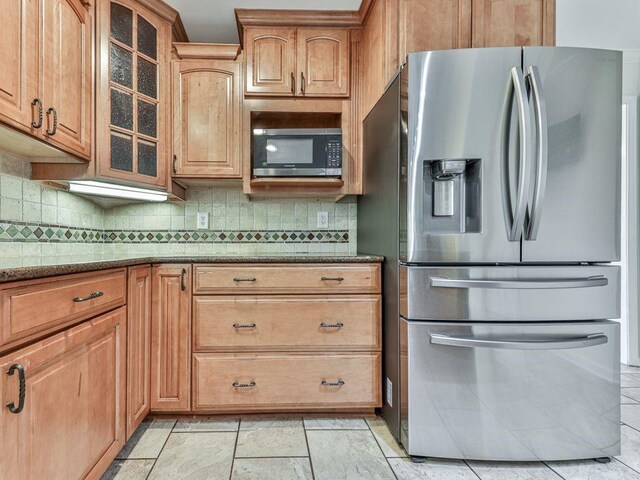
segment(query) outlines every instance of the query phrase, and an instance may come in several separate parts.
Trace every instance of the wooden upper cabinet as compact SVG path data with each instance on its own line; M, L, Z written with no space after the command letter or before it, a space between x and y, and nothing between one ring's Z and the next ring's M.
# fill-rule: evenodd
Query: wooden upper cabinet
M154 265L152 272L152 312L151 373L151 412L189 411L191 404L191 280L191 264L172 264L170 265Z
M399 59L402 63L408 53L429 50L467 48L471 46L471 0L399 0L399 22L404 28L399 29Z
M37 105L31 105L38 96L37 78L38 70L38 31L36 27L38 20L38 0L3 0L0 10L0 46L0 66L0 120L13 126L29 132L35 132L32 122L38 123L38 112Z
M115 310L0 358L1 377L0 441L2 445L0 460L0 479L28 479L75 480L100 478L125 443L126 309L122 307ZM12 413L7 404L20 407L20 367L24 372L24 400L22 412Z
M173 62L173 135L175 162L174 177L222 178L241 178L240 132L242 95L241 86L241 62L237 60L222 60L194 59Z
M472 47L524 46L555 45L555 0L472 0Z
M49 142L72 151L81 156L89 157L91 152L92 52L92 34L93 24L91 16L80 0L43 0L43 44L42 75L44 119L44 133Z
M297 68L299 72L299 91L301 95L316 96L349 96L349 32L345 29L313 28L298 28L297 33L296 49L297 59Z
M246 72L245 93L268 96L349 97L349 31L345 28L304 27L246 27L244 31L244 42L246 57Z
M170 150L168 141L169 123L171 26L170 22L142 6L140 2L129 0L98 1L99 11L97 25L98 38L97 105L101 106L96 113L98 175L136 184L146 184L163 188L167 186Z
M278 95L289 96L295 94L296 71L295 66L296 57L295 50L295 28L267 27L269 28L246 28L244 32L245 40L246 66L246 93L269 95Z

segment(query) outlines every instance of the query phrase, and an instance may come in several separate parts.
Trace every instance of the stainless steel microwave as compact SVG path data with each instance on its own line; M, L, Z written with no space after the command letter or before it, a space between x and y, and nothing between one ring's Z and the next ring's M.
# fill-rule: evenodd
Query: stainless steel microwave
M342 177L342 134L341 129L253 129L253 177Z

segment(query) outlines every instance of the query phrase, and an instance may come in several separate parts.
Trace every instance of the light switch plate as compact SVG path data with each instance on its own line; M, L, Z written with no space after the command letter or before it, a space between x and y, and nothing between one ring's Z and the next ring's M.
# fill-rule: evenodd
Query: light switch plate
M209 228L209 214L206 212L198 212L197 215L197 227L196 227L198 230L207 229Z
M317 212L317 228L321 229L325 229L328 228L328 212Z

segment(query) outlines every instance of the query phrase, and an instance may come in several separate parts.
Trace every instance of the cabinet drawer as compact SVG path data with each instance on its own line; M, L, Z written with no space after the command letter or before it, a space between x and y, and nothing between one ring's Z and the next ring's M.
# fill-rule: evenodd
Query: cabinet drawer
M124 268L93 273L53 277L41 280L21 282L3 285L0 289L0 350L15 346L75 322L86 319L125 304L126 294L126 277Z
M380 379L380 354L334 354L330 355L288 354L213 354L195 353L193 364L194 411L226 411L309 410L325 408L338 408L347 409L380 407L381 402Z
M341 265L323 264L269 264L267 265L204 265L195 267L194 286L194 294L219 294L284 293L380 293L380 264L345 264Z
M280 350L300 348L311 349L323 349L332 348L354 350L374 350L380 348L380 295L355 295L347 296L211 296L194 298L193 305L194 351L253 349L275 349Z

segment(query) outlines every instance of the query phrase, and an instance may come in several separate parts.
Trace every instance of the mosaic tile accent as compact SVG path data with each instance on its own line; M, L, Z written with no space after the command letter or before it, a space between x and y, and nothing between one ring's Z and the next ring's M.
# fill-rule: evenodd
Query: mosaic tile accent
M268 243L281 242L294 243L349 243L349 233L345 230L308 231L301 230L283 231L256 230L244 231L223 231L201 230L195 231L180 230L176 231L113 231L105 233L105 243Z
M125 243L129 244L150 243L329 243L349 243L349 232L345 230L308 231L304 230L222 230L218 231L210 230L116 230L81 229L61 225L45 224L36 224L21 222L12 222L0 220L0 242L27 242L50 243L66 242L81 243Z

